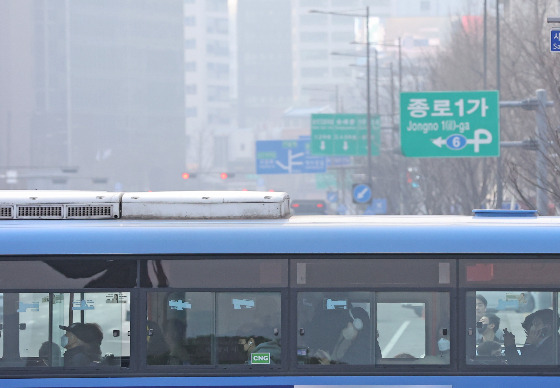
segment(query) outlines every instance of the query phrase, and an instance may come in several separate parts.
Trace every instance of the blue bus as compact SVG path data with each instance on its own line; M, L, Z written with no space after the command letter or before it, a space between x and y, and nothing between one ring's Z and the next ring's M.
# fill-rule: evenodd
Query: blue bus
M382 216L290 215L290 199L287 193L251 192L139 192L1 191L0 202L0 387L283 387L287 388L392 387L555 387L560 385L558 318L560 281L560 218L538 216L537 212L477 210L470 216Z

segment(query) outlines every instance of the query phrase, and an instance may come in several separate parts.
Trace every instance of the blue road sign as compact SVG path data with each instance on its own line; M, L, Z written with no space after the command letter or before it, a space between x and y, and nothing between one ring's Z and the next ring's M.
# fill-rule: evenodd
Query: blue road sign
M282 140L260 141L256 141L256 170L257 174L287 174L310 173L321 173L326 172L326 158L323 156L312 156L310 152L310 139L299 139L297 140Z
M374 198L371 203L365 211L364 214L374 215L377 214L386 214L387 212L387 202L385 198Z
M560 52L560 29L552 29L550 32L550 51L553 52Z
M371 201L372 197L372 191L369 185L365 184L358 184L353 186L353 201L356 203L368 203Z
M332 203L337 202L338 202L338 192L334 191L329 191L331 192L327 192L327 200Z
M346 205L342 204L339 204L337 208L337 214L341 215L345 215L347 211L347 209Z
M351 166L352 164L352 158L349 156L328 156L327 159L327 167L342 167Z

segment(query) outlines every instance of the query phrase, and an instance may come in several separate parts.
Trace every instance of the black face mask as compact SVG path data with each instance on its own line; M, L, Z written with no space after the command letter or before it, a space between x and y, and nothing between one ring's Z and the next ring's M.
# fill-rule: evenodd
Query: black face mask
M480 327L477 327L478 332L481 334L483 334L486 330L488 326L488 324L484 324Z

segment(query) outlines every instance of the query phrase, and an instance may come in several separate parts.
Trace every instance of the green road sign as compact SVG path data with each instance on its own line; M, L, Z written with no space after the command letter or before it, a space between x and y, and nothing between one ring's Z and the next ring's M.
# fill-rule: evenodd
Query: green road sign
M336 188L337 186L337 180L335 175L331 173L325 173L321 174L315 174L316 182L315 188L317 189L321 189Z
M367 115L363 114L313 114L311 117L311 155L323 155L356 156L367 155ZM371 155L379 155L380 124L380 120L379 116L373 116L371 123Z
M401 93L401 149L404 156L411 157L492 157L499 156L500 149L499 122L499 97L497 91L462 91L458 92L407 92Z
M252 353L251 356L251 364L270 364L270 353Z

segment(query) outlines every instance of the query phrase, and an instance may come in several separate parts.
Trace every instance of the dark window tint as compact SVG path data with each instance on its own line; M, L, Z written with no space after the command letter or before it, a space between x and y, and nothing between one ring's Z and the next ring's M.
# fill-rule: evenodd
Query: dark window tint
M454 277L452 261L448 260L406 259L381 259L371 260L340 256L329 256L325 255L323 259L293 260L291 267L293 284L302 287L375 287L382 286L399 288L407 286L411 287L424 286L440 287L452 285Z
M175 290L168 292L152 292L148 294L147 357L147 365L250 365L259 368L281 363L281 295L276 292L187 292Z
M493 259L467 260L461 262L460 273L461 285L468 286L481 285L482 283L485 287L524 286L540 287L547 286L557 286L560 275L560 262L542 257L529 257L522 259L514 259L500 258L499 260Z
M148 273L151 283L155 288L157 284L173 287L206 288L220 288L233 287L242 288L265 287L275 287L286 286L288 277L287 260L273 259L241 259L233 257L226 259L219 259L202 257L198 260L148 260Z
M0 286L4 289L57 289L80 288L132 288L136 286L137 263L133 260L100 260L75 256L71 258L59 259L51 257L47 260L39 261L24 261L23 257L15 261L0 261Z

